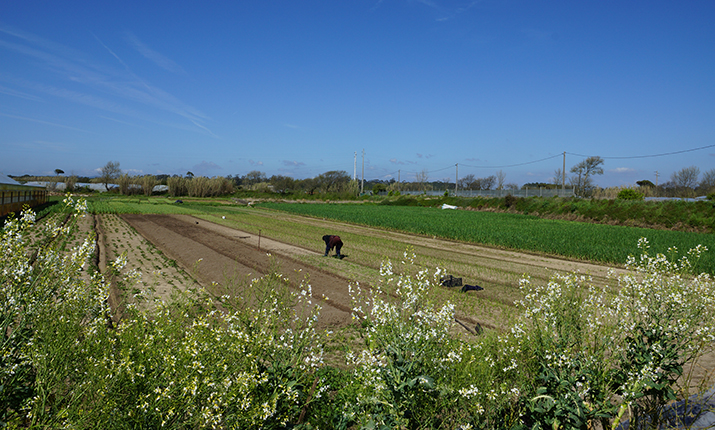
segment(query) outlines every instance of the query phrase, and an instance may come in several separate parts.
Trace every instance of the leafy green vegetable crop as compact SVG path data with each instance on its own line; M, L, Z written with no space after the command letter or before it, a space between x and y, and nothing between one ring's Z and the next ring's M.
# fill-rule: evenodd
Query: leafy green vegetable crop
M607 225L568 221L543 219L533 216L517 214L455 210L443 210L437 208L347 204L302 204L265 202L258 206L309 216L334 219L340 221L451 239L513 249L546 253L581 259L620 264L630 255L638 254L636 245L640 237L648 237L653 253L669 254L669 248L674 247L681 250L691 249L700 244L715 252L715 237L708 234ZM700 270L715 274L715 257L712 252L707 252L700 261Z

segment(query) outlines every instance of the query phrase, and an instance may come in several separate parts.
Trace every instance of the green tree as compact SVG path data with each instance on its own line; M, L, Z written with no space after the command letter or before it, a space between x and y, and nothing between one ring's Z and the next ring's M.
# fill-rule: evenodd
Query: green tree
M56 174L57 175L64 174L65 172L61 169L56 169L54 170Z
M267 182L267 178L265 173L255 170L247 173L244 180L244 185L248 185L251 186L263 182Z
M655 188L655 185L649 180L640 180L642 181L637 181L636 184L640 187L646 187Z
M317 185L319 190L324 193L335 192L342 192L345 188L350 180L350 178L346 171L329 171L319 175L316 179Z
M290 177L281 175L273 175L269 181L273 187L274 191L283 194L289 191L294 188L295 179Z

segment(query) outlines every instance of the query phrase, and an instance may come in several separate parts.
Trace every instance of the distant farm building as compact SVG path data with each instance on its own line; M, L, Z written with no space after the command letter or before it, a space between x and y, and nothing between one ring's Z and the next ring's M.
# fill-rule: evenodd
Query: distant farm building
M0 172L0 217L3 217L12 212L19 214L25 206L34 207L46 203L47 199L47 191L44 187L40 187L27 185L23 185Z

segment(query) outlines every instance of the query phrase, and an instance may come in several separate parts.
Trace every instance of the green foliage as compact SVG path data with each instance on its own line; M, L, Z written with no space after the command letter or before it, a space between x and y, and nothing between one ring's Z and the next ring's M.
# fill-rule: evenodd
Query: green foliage
M516 198L511 195L503 198L487 198L481 197L469 198L446 197L416 200L385 199L382 203L388 205L416 205L437 207L445 203L465 208L469 207L479 210L501 210L505 209L516 210L526 214L534 214L545 217L565 217L569 218L580 217L596 222L618 223L622 225L633 225L682 230L697 229L715 232L715 219L712 215L712 205L702 201L659 201L595 199L561 198L556 197L548 198L535 197L525 198Z
M375 183L372 188L372 193L376 195L380 194L379 193L387 191L387 187L385 184L381 183Z
M617 198L617 199L622 200L642 200L644 199L644 195L634 189L628 188L624 188L618 193Z
M546 219L514 213L498 213L482 211L449 211L428 207L393 206L389 204L373 205L333 204L328 205L277 203L265 203L258 206L306 215L383 228L514 249L528 250L589 260L616 263L625 261L628 256L636 251L635 245L640 237L649 236L653 249L664 254L671 245L681 249L693 248L700 243L715 250L715 237L696 233L649 229ZM709 254L700 259L701 270L715 274L715 256ZM395 202L405 199L404 203L416 206L425 201L413 197L401 196ZM619 210L632 211L631 202L611 202Z

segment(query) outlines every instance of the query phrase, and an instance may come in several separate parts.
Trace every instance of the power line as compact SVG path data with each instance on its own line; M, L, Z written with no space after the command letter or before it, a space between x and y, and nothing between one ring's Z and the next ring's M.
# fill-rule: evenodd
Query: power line
M664 156L690 152L696 151L709 148L715 147L715 144L696 148L666 153L648 155L628 156L615 156L607 157L601 156L601 158L606 159L627 159L644 158L648 158ZM585 157L591 157L587 155L578 154L567 152L567 154L576 156Z
M701 150L715 147L715 144L695 148L658 154L629 156L602 156L599 158L608 159L626 159L649 158L673 155ZM565 154L561 153L537 160L526 162L506 165L486 166L476 166L459 163L461 166L480 169L487 169L517 167L541 162L555 158L561 157ZM429 173L434 173L453 168L455 166L451 165L449 166L435 170L428 170ZM569 152L564 152L566 154L581 157L591 157L591 155L578 154ZM403 170L400 171L403 173L411 174L416 174L421 172L414 172ZM398 171L386 174L387 175L394 176Z
M434 173L442 171L449 169L453 169L454 165L452 165L439 169L434 170L424 169L422 170L427 170L428 173ZM413 173L415 174L423 172L421 171L420 172L414 171L409 171L401 169L402 173ZM398 172L396 170L395 172L389 173L387 174L390 175L395 175L393 174Z
M508 165L496 166L475 166L464 164L462 164L463 166L475 168L501 168L514 167L537 163L540 162L558 157L560 157L564 154L559 154L552 156L548 157L538 160L521 163Z

